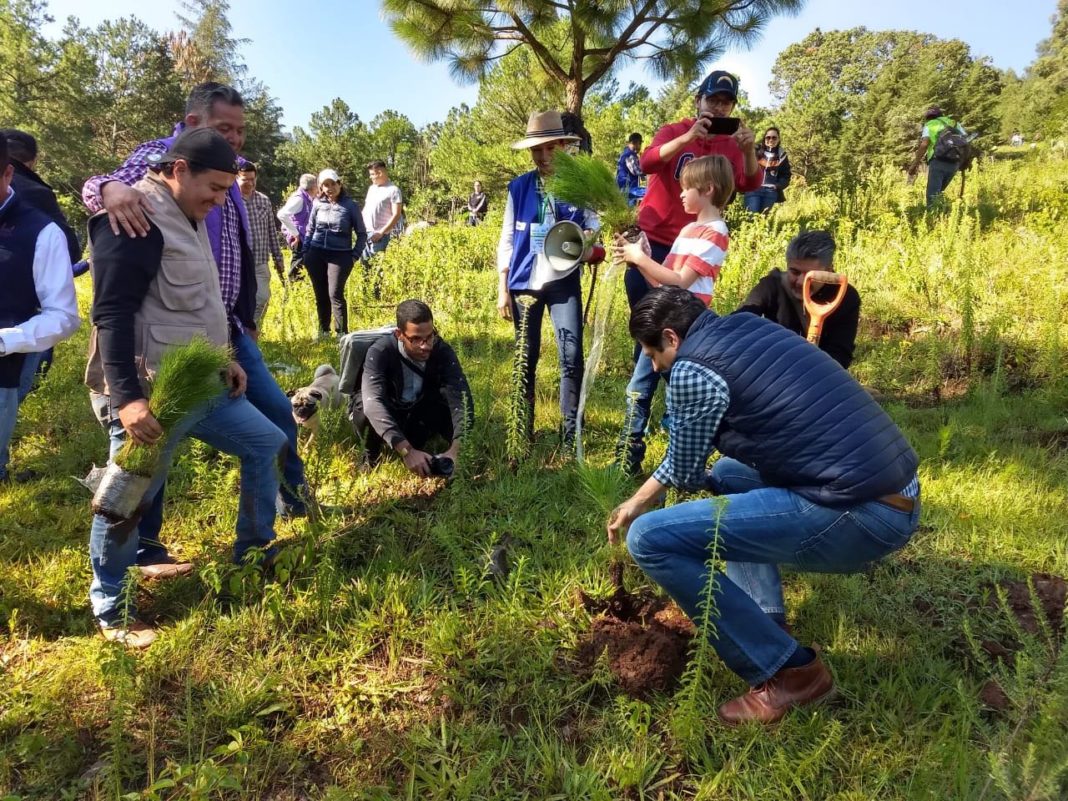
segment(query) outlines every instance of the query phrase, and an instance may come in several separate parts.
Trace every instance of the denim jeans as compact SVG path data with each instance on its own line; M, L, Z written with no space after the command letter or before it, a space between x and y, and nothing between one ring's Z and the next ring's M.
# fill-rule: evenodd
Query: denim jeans
M37 379L39 371L49 369L53 360L53 348L44 351L25 354L18 390L18 399L20 404L33 389Z
M820 506L786 489L761 484L757 488L716 498L691 501L641 515L630 527L626 543L636 563L671 595L690 617L699 622L704 605L703 595L710 578L708 566L713 543L718 538L718 556L728 562L767 565L790 564L811 572L855 572L906 545L918 525L919 503L908 513L872 500L844 510ZM711 596L716 612L709 640L727 667L754 686L773 677L799 645L775 623L745 591L728 576L717 574ZM749 468L724 457L712 468L712 486ZM763 591L770 595L781 590L766 586Z
M667 381L667 376L655 370L650 358L641 352L637 360L630 380L626 388L626 413L625 422L619 443L621 449L625 447L634 462L640 464L645 454L645 444L644 440L647 430L653 396L661 380Z
M19 403L19 387L0 387L0 480L7 478L7 468L9 461L9 448L16 422Z
M772 187L761 187L761 188L744 194L744 201L746 209L752 212L759 213L772 208L778 201L778 193L776 189Z
M279 484L277 458L286 443L286 436L244 397L232 398L224 394L185 418L171 432L161 461L164 466L156 475L145 496L161 506L168 463L180 441L188 434L223 452L240 458L240 487L234 556L238 562L251 547L269 548L274 538L275 502ZM93 573L90 596L94 614L103 625L118 625L126 614L135 615L131 598L124 606L123 590L127 570L138 562L141 538L128 533L122 535L101 516L93 516L90 537L90 554ZM116 416L109 424L110 456L114 456L125 442L126 433Z
M562 419L562 432L565 439L574 437L576 429L578 402L584 368L582 314L580 272L576 270L569 275L544 285L541 290L517 290L512 296L512 309L517 341L519 337L523 315L527 316L527 339L524 352L525 368L523 379L523 395L529 407L529 422L533 422L535 375L541 347L541 326L545 310L548 307L555 334L560 364L560 379L559 400ZM523 306L517 302L518 295L533 298L532 306Z
M283 508L290 514L302 514L306 511L304 466L297 450L297 425L293 418L291 403L267 368L257 343L245 333L233 333L232 345L236 359L247 375L247 385L245 395L248 401L272 423L285 434L288 444L282 455L282 480L280 495Z
M629 265L624 274L624 284L629 306L631 313L637 304L645 295L651 287L638 269ZM662 265L670 251L670 246L650 240L651 259ZM640 345L635 342L633 358L636 363L641 352Z
M931 207L946 188L958 170L957 162L950 162L935 158L932 158L928 164L928 170L926 192L926 207Z

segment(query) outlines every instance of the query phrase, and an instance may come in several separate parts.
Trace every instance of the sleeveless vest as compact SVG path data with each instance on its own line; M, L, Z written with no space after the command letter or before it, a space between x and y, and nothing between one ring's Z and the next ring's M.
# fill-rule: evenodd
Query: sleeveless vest
M814 503L831 507L848 507L903 490L916 473L919 459L898 428L871 396L832 358L802 338L771 321L746 312L719 317L708 310L695 321L679 349L676 358L703 364L721 375L729 386L730 403L718 432L716 446L720 452L754 467L769 484L790 489Z
M37 239L42 230L52 222L47 216L24 203L13 192L0 213L0 282L4 288L0 295L0 328L17 326L35 316L40 311L40 302L36 292L33 269ZM0 357L0 388L17 387L25 358L24 353L12 353Z
M161 231L164 244L160 267L134 319L135 359L142 387L148 397L148 383L158 369L163 352L171 346L185 344L198 335L217 345L226 346L230 342L226 310L222 303L218 271L208 238L206 225L202 222L193 227L174 199L168 186L154 173L150 172L134 186L144 193L152 207L151 220ZM98 332L94 325L90 335L89 362L86 373L86 384L94 391L109 395L97 342Z
M524 290L530 288L532 275L536 256L531 251L531 227L539 222L542 199L537 192L538 178L537 170L533 170L512 180L508 186L508 192L512 202L515 223L513 239L513 249L509 272L508 285L510 291ZM575 222L585 228L585 210L558 200L552 208L557 223L566 220Z

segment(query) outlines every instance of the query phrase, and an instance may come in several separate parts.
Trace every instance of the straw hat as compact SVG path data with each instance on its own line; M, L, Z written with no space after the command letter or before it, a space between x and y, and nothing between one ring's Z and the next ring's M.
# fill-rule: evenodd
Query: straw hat
M566 133L562 121L560 113L556 111L533 112L529 117L525 138L512 144L512 148L517 150L528 149L540 144L556 141L578 142L580 137Z

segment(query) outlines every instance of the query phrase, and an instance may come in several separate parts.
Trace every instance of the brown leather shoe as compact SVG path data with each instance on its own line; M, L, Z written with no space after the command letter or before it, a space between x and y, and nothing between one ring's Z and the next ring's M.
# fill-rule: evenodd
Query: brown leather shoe
M792 707L818 703L833 697L835 690L832 676L818 654L810 664L798 667L782 669L769 680L753 688L749 692L722 705L717 712L721 722L729 726L735 726L748 721L756 721L766 724L772 724L780 721Z
M119 642L130 648L140 650L148 647L157 639L158 635L157 631L142 621L136 618L130 620L125 628L121 627L109 627L101 626L101 632L105 639L115 642Z
M193 563L183 562L170 561L153 564L143 565L139 565L139 570L142 576L147 579L164 580L173 578L191 573L193 569Z

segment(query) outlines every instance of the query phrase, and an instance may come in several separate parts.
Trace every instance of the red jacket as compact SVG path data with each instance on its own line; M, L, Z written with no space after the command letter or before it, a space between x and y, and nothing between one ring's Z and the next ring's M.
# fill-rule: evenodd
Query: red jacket
M660 160L660 147L685 133L694 125L694 118L663 126L657 133L650 145L642 154L640 160L641 169L649 178L646 194L639 210L639 227L653 241L670 246L685 225L697 218L684 212L680 198L681 188L679 179L682 169L688 161L694 158L717 154L725 156L733 166L736 191L742 193L760 188L763 182L763 170L758 168L753 176L745 176L743 153L732 136L720 135L691 142L666 163Z

